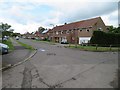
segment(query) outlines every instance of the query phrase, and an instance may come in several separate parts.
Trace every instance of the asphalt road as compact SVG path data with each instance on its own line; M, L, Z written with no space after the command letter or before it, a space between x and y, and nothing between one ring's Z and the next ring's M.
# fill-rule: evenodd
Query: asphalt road
M8 64L14 65L15 64L22 61L30 55L31 51L26 49L15 41L16 40L11 39L14 46L14 51L7 54L2 55L2 62L3 66L7 65Z
M82 51L75 49L64 48L63 46L59 44L55 45L48 44L26 39L20 39L21 42L26 43L36 48L37 50L37 52L34 57L31 58L30 61L29 61L10 70L3 73L3 85L4 89L5 87L12 88L10 87L30 88L113 88L114 86L112 82L114 81L116 77L116 73L118 66L118 53L116 52L96 52ZM19 80L18 84L14 82L18 81ZM15 74L16 72L16 76Z

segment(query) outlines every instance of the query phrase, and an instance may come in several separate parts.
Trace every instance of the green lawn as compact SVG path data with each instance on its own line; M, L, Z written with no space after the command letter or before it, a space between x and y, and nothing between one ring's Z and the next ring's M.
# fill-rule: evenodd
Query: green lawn
M31 46L26 44L19 41L17 41L19 44L27 49L32 50L36 50Z
M6 40L3 40L2 43L7 44L9 46L9 50L12 51L14 50L14 47L10 39Z
M97 47L96 49L96 46L83 46L77 45L77 49L88 51L96 51L100 52L111 51L118 51L118 48L116 47L110 47L112 48L108 47ZM72 48L76 48L75 45L71 45L70 47L68 46L66 47Z

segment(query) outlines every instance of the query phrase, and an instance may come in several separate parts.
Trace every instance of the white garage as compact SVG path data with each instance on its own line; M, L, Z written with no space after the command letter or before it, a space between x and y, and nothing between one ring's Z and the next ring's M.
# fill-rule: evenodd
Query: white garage
M91 37L79 37L79 44L86 43L88 43L90 41Z

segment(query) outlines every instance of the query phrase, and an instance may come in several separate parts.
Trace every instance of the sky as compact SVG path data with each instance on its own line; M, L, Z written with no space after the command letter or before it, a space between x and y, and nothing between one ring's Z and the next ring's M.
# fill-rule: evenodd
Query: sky
M65 23L69 23L83 20L92 18L99 17L100 16L103 20L106 26L107 25L112 25L115 27L119 26L118 25L118 4L119 0L79 0L0 0L0 24L1 22L10 24L12 26L11 29L14 29L14 33L15 32L23 34L27 32L33 32L38 30L38 27L43 26L41 27L48 28L52 28L57 25L62 25Z

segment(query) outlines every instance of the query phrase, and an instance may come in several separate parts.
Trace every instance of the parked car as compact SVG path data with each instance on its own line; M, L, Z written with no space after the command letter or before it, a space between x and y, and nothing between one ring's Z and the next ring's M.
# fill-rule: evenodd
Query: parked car
M61 44L68 44L67 39L63 38L65 39L62 39Z
M16 40L19 40L19 38L20 37L16 36Z
M8 38L8 36L4 36L3 35L2 40L7 40Z
M0 44L0 53L3 54L7 54L9 52L9 48L8 45L1 43Z

